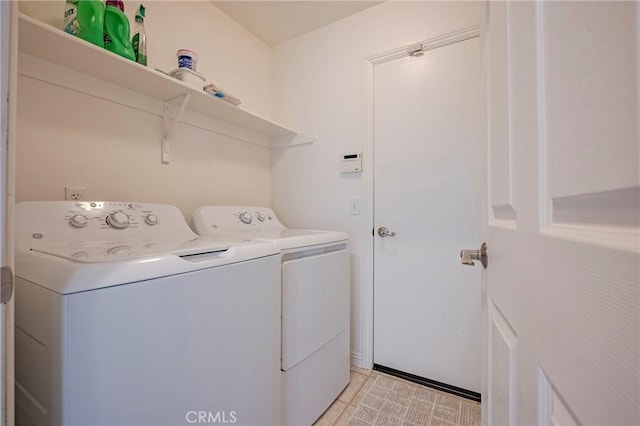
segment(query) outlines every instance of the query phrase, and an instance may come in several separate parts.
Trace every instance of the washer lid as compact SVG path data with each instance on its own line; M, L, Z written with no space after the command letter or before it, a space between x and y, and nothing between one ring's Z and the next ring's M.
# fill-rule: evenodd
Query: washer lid
M140 258L169 253L178 256L187 256L205 251L209 253L227 251L232 244L242 243L241 239L232 240L228 239L218 241L210 239L193 238L188 240L178 241L171 240L165 241L132 241L89 243L62 244L31 248L32 251L59 257L67 260L84 263L97 263Z
M15 261L17 279L23 279L61 294L69 294L166 277L192 272L210 270L233 264L246 264L254 260L269 258L274 262L280 263L279 250L274 244L263 242L231 242L227 239L217 239L201 237L194 240L146 242L98 243L41 246L17 251ZM159 244L149 248L144 245Z

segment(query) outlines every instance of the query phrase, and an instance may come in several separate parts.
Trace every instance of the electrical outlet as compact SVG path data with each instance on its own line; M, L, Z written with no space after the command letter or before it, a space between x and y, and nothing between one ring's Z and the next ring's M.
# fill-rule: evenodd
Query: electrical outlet
M70 187L65 187L65 200L70 201L79 201L86 200L86 188Z

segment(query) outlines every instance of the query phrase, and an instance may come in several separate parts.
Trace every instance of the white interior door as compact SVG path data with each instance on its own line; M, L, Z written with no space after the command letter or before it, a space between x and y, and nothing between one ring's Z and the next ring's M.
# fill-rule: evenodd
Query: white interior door
M13 347L13 300L8 298L13 289L4 287L8 279L12 281L13 259L13 239L12 220L13 202L13 176L15 128L17 69L17 2L0 1L0 126L1 130L0 137L0 264L3 268L2 275L3 290L2 298L5 303L0 304L0 425L14 424L14 392Z
M480 244L480 210L483 175L481 125L481 55L478 37L426 51L422 57L405 57L377 64L374 68L375 145L374 220L374 363L386 367L475 392L480 392L480 292L481 268L461 267L458 255L460 248L472 248ZM377 233L379 227L387 227L395 236L381 237Z
M486 230L490 264L486 272L487 339L486 377L483 395L483 423L490 425L640 425L639 257L640 199L639 165L640 5L636 2L490 2L487 6L486 68L488 77L489 219Z

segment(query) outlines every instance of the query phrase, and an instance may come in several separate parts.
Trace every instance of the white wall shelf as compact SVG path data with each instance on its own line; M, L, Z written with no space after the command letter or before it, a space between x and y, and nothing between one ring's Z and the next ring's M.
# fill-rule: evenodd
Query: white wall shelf
M37 59L96 79L165 102L184 97L191 92L186 110L202 115L223 126L226 134L247 142L256 143L256 138L246 137L255 133L259 138L258 144L272 148L313 142L316 138L313 133L301 134L275 122L223 101L164 74L121 57L23 14L20 14L18 43L20 53ZM127 99L118 99L120 103L127 104ZM167 141L163 140L163 153Z

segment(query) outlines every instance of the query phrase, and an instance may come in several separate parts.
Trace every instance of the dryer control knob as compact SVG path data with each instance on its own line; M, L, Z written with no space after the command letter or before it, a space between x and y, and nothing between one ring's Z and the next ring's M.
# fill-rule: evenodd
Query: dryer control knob
M265 216L264 214L260 213L259 212L256 216L259 221L262 222L264 221L266 217Z
M244 212L240 214L239 217L242 222L246 224L250 224L252 220L252 217L248 212Z
M77 228L81 228L85 227L88 223L88 221L87 217L81 214L75 214L69 219L69 223L74 227Z
M152 226L154 226L158 224L158 217L154 214L147 214L144 219L146 224Z
M120 211L109 214L106 219L106 221L109 226L115 229L126 229L129 225L129 217L125 212Z

